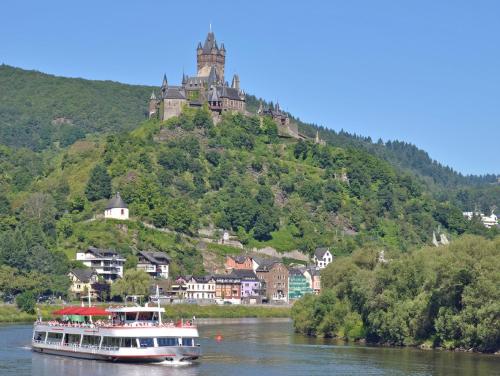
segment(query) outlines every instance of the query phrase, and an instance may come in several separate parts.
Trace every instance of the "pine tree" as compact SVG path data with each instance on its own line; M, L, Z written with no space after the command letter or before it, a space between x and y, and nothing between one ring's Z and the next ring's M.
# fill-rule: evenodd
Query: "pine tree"
M86 186L85 193L89 201L94 201L105 198L110 198L112 189L111 184L111 179L105 167L101 165L96 165L91 172L89 179Z

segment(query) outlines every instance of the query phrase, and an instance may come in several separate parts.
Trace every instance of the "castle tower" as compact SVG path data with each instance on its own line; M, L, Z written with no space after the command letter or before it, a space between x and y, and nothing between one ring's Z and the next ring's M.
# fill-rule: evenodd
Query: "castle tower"
M164 75L161 87L161 98L164 98L168 89L168 83L167 78L165 73Z
M212 66L215 66L217 78L218 82L224 82L225 57L226 53L224 45L222 43L220 49L217 44L214 33L210 30L202 47L201 43L199 43L197 49L197 75L200 77L208 77Z
M238 75L236 74L234 74L232 82L231 87L235 89L240 90L240 80Z
M154 91L153 90L150 99L148 108L149 112L149 117L150 119L156 115L157 111L157 107L158 101L157 99Z

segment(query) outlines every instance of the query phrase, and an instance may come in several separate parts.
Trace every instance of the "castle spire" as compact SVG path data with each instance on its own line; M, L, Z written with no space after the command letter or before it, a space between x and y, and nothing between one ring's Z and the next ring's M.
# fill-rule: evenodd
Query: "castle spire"
M150 100L156 100L156 96L154 90L153 90L151 95Z
M164 88L168 87L168 83L166 74L164 74L162 84L162 88Z

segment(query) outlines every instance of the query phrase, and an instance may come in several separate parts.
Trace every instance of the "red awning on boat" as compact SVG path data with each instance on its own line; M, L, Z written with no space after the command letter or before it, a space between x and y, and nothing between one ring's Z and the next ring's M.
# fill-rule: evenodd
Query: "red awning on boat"
M62 315L71 315L92 316L108 316L110 313L103 309L98 307L81 307L76 306L72 307L67 307L53 312L53 314Z

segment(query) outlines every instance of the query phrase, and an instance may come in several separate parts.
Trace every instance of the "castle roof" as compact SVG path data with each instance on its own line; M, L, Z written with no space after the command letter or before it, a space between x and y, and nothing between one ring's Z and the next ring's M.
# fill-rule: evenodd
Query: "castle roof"
M186 99L186 97L184 91L181 87L173 86L169 86L171 87L168 87L164 94L163 98L166 99Z
M215 86L213 86L210 88L208 100L212 102L216 102L219 101L219 96L217 92L217 90Z
M119 208L127 208L127 206L125 202L122 199L118 191L110 200L109 200L105 209L108 210L108 209Z
M241 96L240 95L240 91L237 89L225 86L223 86L221 92L220 97L223 98L227 98L231 100L242 100Z
M210 71L208 78L208 85L211 85L216 83L217 82L217 78L216 69L214 65L212 65Z
M218 48L214 33L213 32L209 32L207 35L206 39L203 46L203 52L205 53L209 53L213 50L212 49L218 50Z
M155 100L156 98L156 96L154 90L153 90L150 98L151 100Z

